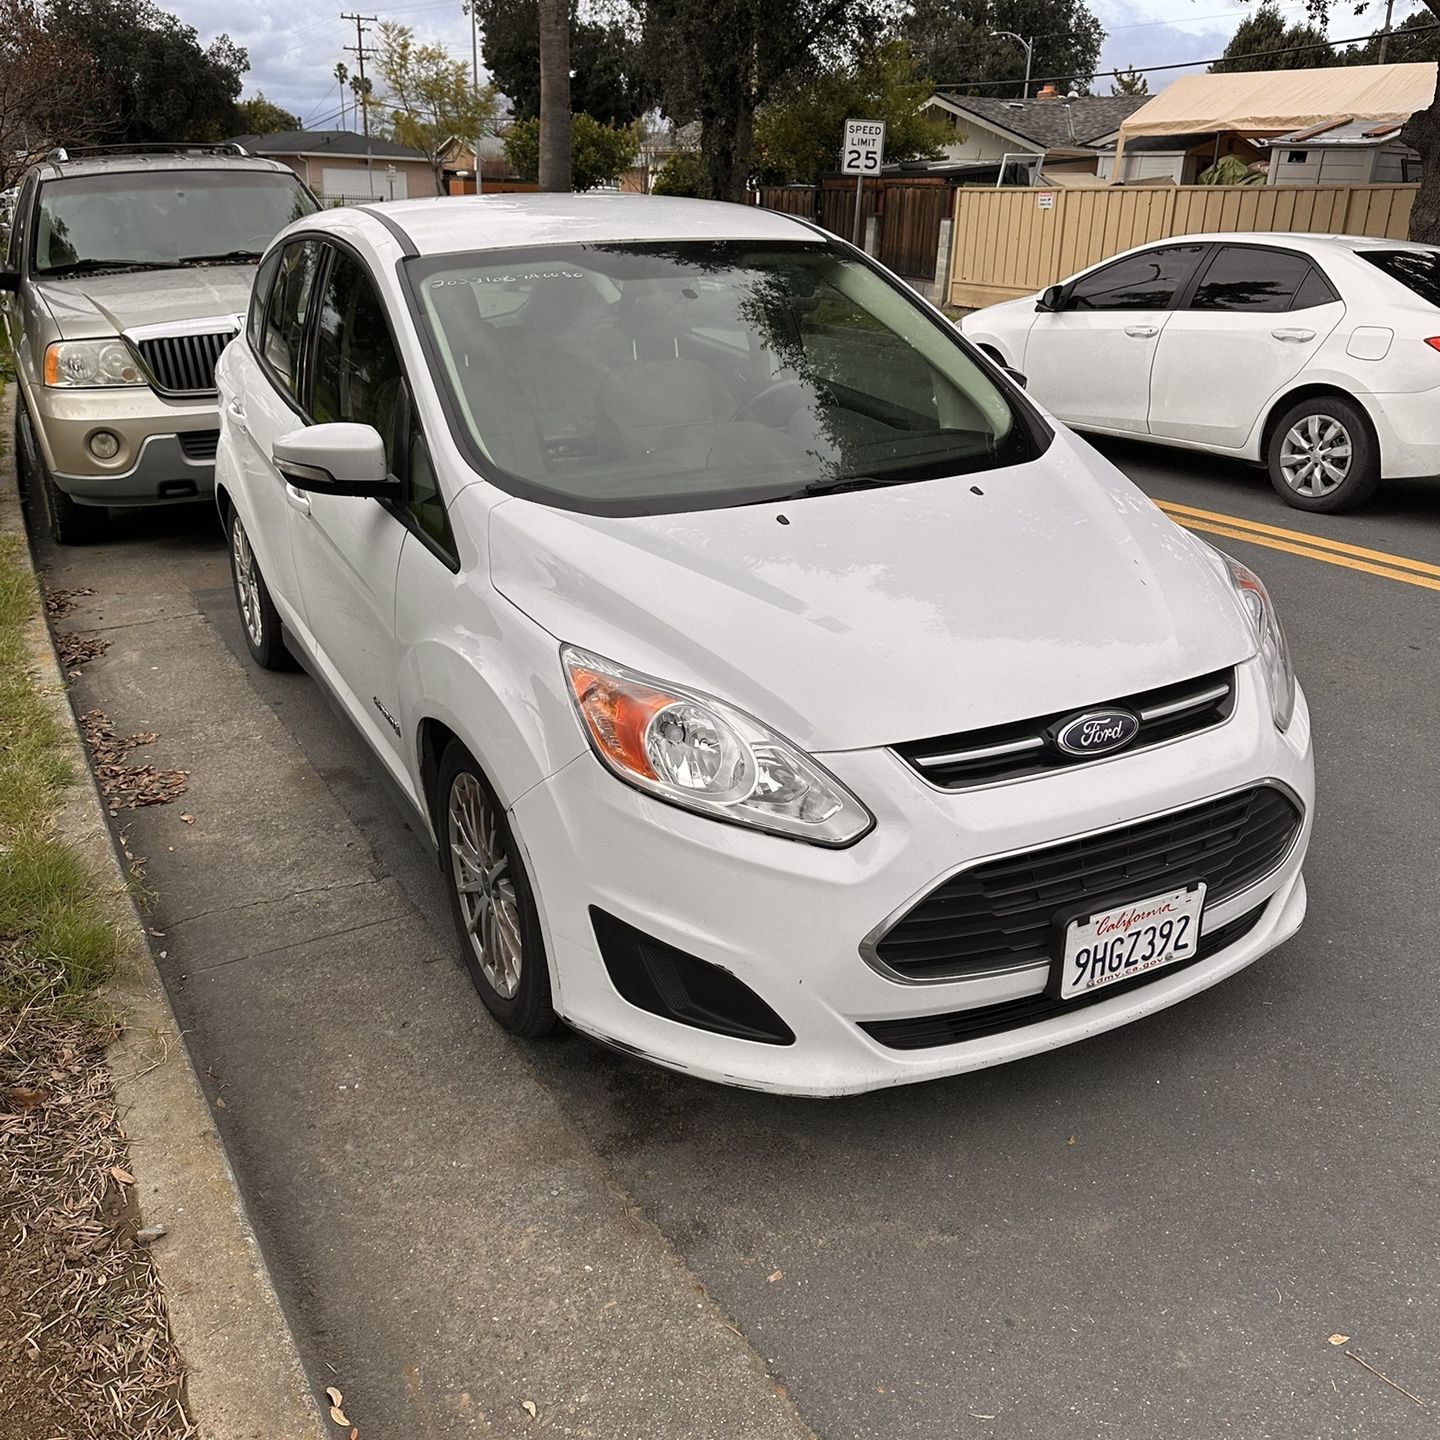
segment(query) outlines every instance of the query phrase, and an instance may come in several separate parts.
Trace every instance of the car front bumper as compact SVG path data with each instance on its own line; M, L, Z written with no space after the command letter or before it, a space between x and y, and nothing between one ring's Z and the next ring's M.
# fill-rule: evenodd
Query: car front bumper
M217 399L167 400L145 386L84 390L34 386L26 397L45 466L58 488L79 503L103 506L151 505L188 501L207 496L214 490L214 438L219 434ZM90 439L99 431L108 431L120 441L116 456L108 460L98 459L89 448Z
M1307 905L1302 866L1312 824L1313 780L1309 714L1302 694L1286 735L1273 728L1263 681L1254 662L1239 667L1236 709L1225 725L1171 744L1034 779L952 793L928 785L887 749L820 757L876 814L875 830L847 850L827 850L721 824L661 803L617 781L587 752L520 798L512 812L534 881L550 955L556 1008L574 1027L618 1048L710 1080L797 1095L838 1095L960 1073L1047 1050L1117 1027L1203 990L1254 961L1297 930ZM963 865L1177 809L1262 780L1279 781L1301 804L1304 822L1280 866L1244 891L1205 909L1202 936L1241 916L1259 914L1244 936L1218 952L1086 1006L979 1038L918 1049L894 1049L871 1038L861 1024L966 1011L1040 994L1047 982L1046 964L966 979L917 982L897 979L866 963L861 943L885 921ZM761 997L794 1032L794 1044L770 1044L714 1033L643 1010L621 998L602 960L590 912L593 905L662 943L725 970ZM1166 888L1151 882L1137 900Z

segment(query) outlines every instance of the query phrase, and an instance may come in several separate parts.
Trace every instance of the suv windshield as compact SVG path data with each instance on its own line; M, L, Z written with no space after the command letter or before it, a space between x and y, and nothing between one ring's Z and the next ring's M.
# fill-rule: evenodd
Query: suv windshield
M1360 252L1362 258L1430 304L1440 309L1440 251L1374 250Z
M436 354L441 383L481 468L512 489L571 508L608 513L650 513L738 504L829 489L920 480L1018 463L1036 453L1039 433L948 330L870 267L822 243L671 242L596 244L437 257L409 264L420 313Z
M172 267L193 260L224 257L240 260L259 256L282 227L318 208L297 178L276 172L170 169L147 172L119 171L48 180L41 186L35 230L33 270L43 275L113 267Z

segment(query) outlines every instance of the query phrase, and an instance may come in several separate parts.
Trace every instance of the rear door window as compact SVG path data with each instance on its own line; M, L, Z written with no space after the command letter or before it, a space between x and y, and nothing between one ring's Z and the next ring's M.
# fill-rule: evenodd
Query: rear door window
M1312 269L1309 258L1303 254L1249 246L1227 245L1221 247L1203 274L1188 307L1194 310L1275 313L1288 311Z
M1440 251L1370 250L1358 252L1363 259L1431 305L1440 308Z
M1188 282L1205 247L1200 244L1157 248L1129 256L1084 277L1073 286L1067 300L1067 309L1086 310L1155 310L1168 308L1177 292Z

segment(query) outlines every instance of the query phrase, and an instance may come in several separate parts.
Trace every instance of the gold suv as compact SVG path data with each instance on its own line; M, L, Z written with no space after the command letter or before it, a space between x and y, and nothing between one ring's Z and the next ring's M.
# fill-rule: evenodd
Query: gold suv
M229 146L69 153L57 151L29 171L21 184L0 269L0 301L18 378L16 453L22 481L43 504L52 535L59 543L82 543L103 537L108 507L181 503L210 495L219 427L214 370L221 351L242 325L258 258L281 227L319 207L290 169Z

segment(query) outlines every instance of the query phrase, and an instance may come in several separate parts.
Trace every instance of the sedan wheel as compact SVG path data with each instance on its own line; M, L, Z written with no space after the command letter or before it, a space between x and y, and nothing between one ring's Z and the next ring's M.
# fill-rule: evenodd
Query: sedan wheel
M442 756L437 787L437 825L452 911L466 968L487 1009L505 1029L532 1038L554 1030L558 1020L552 1005L548 965L529 879L503 807L465 747L455 740Z
M1356 403L1340 395L1323 395L1302 401L1281 416L1273 428L1266 457L1272 485L1287 503L1298 509L1331 513L1352 508L1366 501L1380 481L1379 449L1366 416Z

